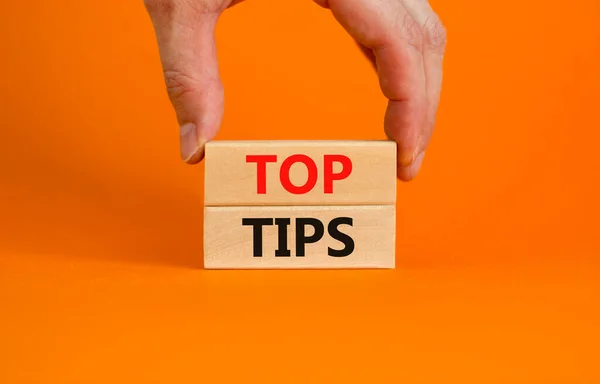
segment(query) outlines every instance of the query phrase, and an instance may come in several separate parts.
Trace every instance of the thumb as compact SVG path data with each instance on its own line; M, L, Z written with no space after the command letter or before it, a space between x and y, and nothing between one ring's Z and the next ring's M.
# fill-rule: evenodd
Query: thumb
M202 160L204 153L204 144L217 134L222 121L224 97L222 85L219 74L215 42L215 26L221 10L210 10L196 2L171 0L146 0L145 5L153 24L157 39L168 96L174 108L180 128L180 145L181 159L190 164L196 164Z

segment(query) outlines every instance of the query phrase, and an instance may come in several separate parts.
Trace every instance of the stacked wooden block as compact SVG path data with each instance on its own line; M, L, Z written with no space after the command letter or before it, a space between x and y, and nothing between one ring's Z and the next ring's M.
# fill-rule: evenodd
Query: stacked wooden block
M207 269L381 268L395 268L396 182L396 143L389 141L212 141L205 146L205 158L204 264Z

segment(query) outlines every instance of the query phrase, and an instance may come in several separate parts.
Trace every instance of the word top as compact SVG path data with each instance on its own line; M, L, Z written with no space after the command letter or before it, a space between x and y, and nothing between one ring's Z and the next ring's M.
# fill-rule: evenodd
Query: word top
M396 143L389 141L214 141L206 144L205 151L205 206L299 205L376 205L395 204L396 194Z

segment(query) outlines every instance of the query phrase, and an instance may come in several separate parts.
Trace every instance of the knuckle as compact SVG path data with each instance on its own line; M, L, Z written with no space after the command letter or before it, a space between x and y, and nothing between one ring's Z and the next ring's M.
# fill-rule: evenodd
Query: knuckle
M179 70L164 70L163 72L167 91L169 98L173 101L180 99L186 94L194 91L197 87L197 81L192 77L186 74Z
M423 35L421 29L416 21L409 13L405 13L399 21L399 25L401 37L410 45L420 50L423 45Z
M447 31L440 19L436 14L427 18L423 28L424 40L424 44L430 49L438 51L444 51L447 43Z
M177 70L169 69L163 71L167 93L169 98L173 104L184 104L192 100L199 101L208 102L212 99L221 97L223 90L223 86L219 78L212 76L198 74L199 78L190 72L179 69Z

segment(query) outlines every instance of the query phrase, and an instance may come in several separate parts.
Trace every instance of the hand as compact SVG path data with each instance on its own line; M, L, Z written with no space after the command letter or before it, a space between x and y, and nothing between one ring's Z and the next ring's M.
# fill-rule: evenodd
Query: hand
M445 28L427 0L314 0L323 7L330 9L336 19L357 42L364 52L372 61L377 71L382 92L389 100L384 123L384 130L387 136L398 143L398 179L405 181L412 180L418 172L434 128L442 83L442 65L446 40ZM182 159L191 165L200 162L203 157L205 143L213 139L221 125L224 95L218 68L214 32L218 18L224 10L243 0L144 0L155 29L169 97L174 107L181 130L180 146Z

